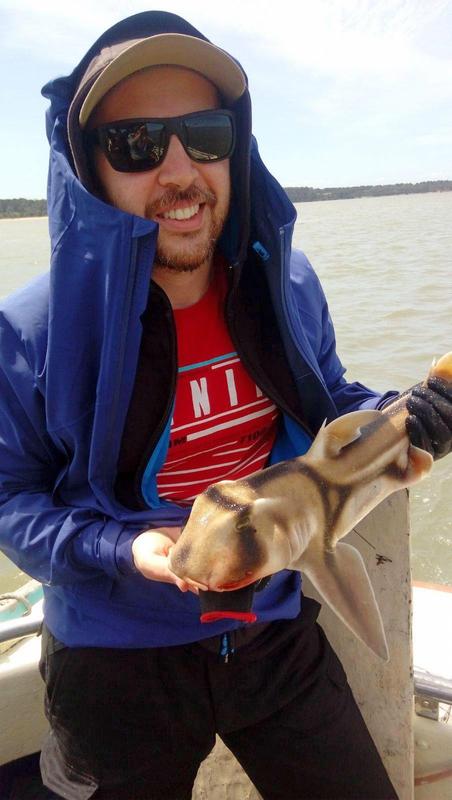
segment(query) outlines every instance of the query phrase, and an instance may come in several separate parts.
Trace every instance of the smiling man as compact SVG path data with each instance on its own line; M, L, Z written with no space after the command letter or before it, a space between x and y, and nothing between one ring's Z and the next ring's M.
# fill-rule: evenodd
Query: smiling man
M0 544L6 554L45 585L45 620L41 666L50 731L42 750L41 767L45 784L67 800L189 800L199 765L212 749L217 732L234 752L266 800L397 797L358 710L341 665L316 622L319 604L303 596L299 572L281 571L254 598L255 625L239 612L209 624L201 624L198 588L179 579L168 568L168 551L178 538L197 494L221 478L236 479L306 451L323 421L362 407L379 407L397 393L382 396L359 384L345 381L323 292L306 257L290 247L296 211L262 162L251 134L250 95L241 65L178 16L147 11L120 22L101 36L71 75L49 83L42 91L51 100L46 122L50 141L49 216L52 250L51 272L6 301L0 317ZM419 397L410 420L411 439L441 456L450 450L452 423L443 408L450 405L438 385Z
M228 214L230 195L229 158L213 159L211 154L197 156L193 147L184 146L177 133L168 134L161 163L150 172L119 173L109 155L109 143L105 149L97 148L94 156L95 170L103 197L120 209L157 221L160 226L153 279L169 288L176 272L196 272L189 284L186 277L182 278L184 286L193 285L193 290L184 300L185 306L195 302L204 293L209 281L214 251ZM106 124L105 135L109 136L107 123L120 118L126 128L127 119L181 118L181 129L199 133L201 125L229 128L231 135L225 157L232 148L232 120L225 114L214 114L220 106L218 90L211 82L195 71L174 67L156 66L136 72L111 89L95 108L89 119L89 129L94 130ZM142 139L149 136L149 123L133 123L129 137L141 131ZM135 165L139 165L144 151L136 157ZM221 129L222 136L227 136L227 130Z

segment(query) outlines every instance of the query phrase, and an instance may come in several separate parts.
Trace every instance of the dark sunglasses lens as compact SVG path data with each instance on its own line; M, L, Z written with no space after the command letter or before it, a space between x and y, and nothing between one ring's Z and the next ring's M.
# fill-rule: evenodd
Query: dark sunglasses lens
M152 122L141 122L131 125L127 125L107 127L103 130L102 141L104 152L114 169L119 171L134 172L142 171L151 169L159 164L164 155L165 149L164 124Z
M151 170L159 165L165 157L170 135L174 133L179 136L189 156L196 162L210 162L228 158L232 153L234 142L234 132L232 119L227 113L216 112L189 115L185 118L175 118L175 124L172 120L164 121L147 120L127 121L104 126L98 129L98 142L114 170L125 172L137 172Z
M200 115L184 121L184 128L186 139L186 147L189 154L192 159L199 162L220 160L229 156L232 152L233 138L232 118L225 114L213 114L204 116Z

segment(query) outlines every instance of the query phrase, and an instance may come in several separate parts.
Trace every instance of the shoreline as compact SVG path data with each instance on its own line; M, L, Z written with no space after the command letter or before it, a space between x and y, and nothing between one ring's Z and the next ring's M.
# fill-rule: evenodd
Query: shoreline
M299 199L294 198L288 190L286 193L290 201L295 204L305 204L319 202L325 203L326 202L348 200L367 200L398 197L408 197L412 196L416 197L448 194L452 193L452 188L438 190L411 192L412 191L402 192L376 193L372 194L364 193L339 196L328 193L318 195L311 198Z
M33 220L39 220L48 219L48 218L47 214L43 216L32 216L4 217L0 217L0 223L3 222L9 222Z
M298 187L285 187L284 190L292 204L301 205L308 203L325 202L344 200L367 200L375 198L428 195L451 193L452 189L448 187L439 189L434 189L427 191L406 191L382 193L377 192L373 193L364 193L341 196L334 196L334 189L330 191L323 189L317 189L313 191L319 192L319 196L301 199L292 198L291 193L297 191ZM0 222L11 222L48 219L48 215L30 216L0 216Z

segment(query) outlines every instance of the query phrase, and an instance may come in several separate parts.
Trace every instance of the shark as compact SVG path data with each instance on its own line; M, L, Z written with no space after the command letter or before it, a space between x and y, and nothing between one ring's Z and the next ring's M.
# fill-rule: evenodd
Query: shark
M361 554L351 544L341 541L364 517L393 492L413 485L430 472L433 460L430 454L412 445L406 432L408 390L383 410L360 410L342 416L322 426L308 451L302 456L278 463L237 481L225 480L213 484L197 497L179 539L168 553L169 568L178 576L202 592L227 592L241 589L284 569L298 570L307 575L319 594L349 629L379 657L388 661L388 648L382 620L372 585ZM428 377L437 376L452 385L452 350L432 365Z

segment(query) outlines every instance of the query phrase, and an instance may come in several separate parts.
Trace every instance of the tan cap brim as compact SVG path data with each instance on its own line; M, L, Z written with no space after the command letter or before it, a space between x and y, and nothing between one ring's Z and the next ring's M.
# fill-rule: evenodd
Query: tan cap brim
M182 34L170 33L157 35L120 45L121 51L115 56L114 47L109 50L105 67L90 89L82 105L79 116L80 128L84 128L92 111L108 91L125 78L146 67L162 65L180 66L197 71L213 83L219 90L227 102L234 102L246 91L246 77L238 63L223 50L202 39Z

